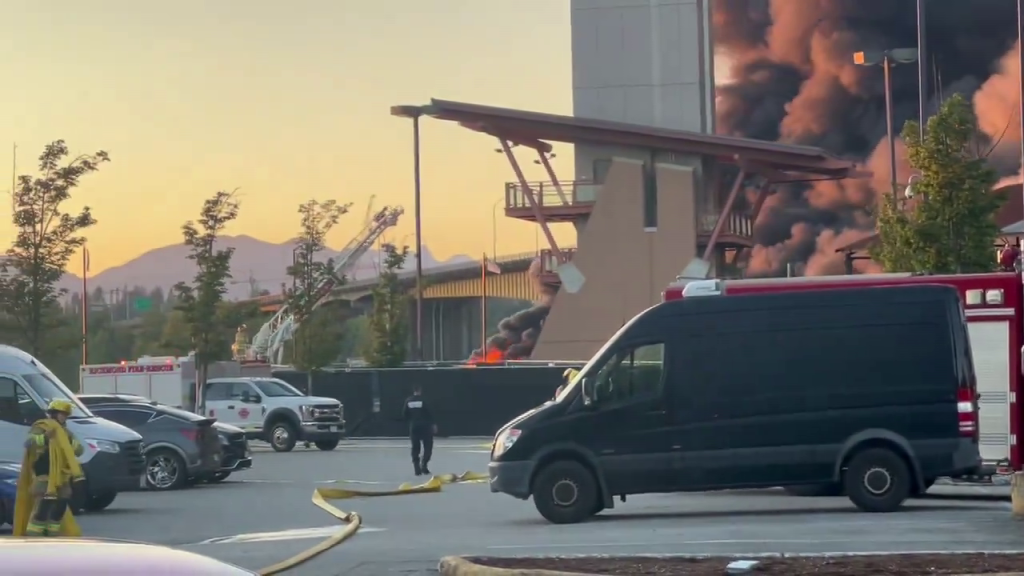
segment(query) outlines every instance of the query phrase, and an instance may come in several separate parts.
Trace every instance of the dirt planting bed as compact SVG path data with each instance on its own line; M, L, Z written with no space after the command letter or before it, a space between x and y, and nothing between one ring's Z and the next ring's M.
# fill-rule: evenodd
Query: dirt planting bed
M521 558L471 558L473 562L481 565L512 569L548 570L595 575L721 576L726 573L726 566L733 560L755 560L759 563L747 572L752 576L793 576L804 575L827 576L895 576L956 575L1011 573L1024 570L1024 554L917 554L811 557L797 556L762 558L724 557L688 558L680 557L655 558L651 557Z

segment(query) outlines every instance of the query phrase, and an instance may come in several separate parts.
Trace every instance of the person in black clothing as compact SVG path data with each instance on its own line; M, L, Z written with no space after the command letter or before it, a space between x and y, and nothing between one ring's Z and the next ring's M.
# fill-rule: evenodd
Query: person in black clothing
M437 430L431 411L422 396L422 388L418 384L414 389L414 393L405 402L403 410L403 419L409 426L409 433L412 446L411 453L415 475L430 474L428 465L432 455L433 443L433 437Z

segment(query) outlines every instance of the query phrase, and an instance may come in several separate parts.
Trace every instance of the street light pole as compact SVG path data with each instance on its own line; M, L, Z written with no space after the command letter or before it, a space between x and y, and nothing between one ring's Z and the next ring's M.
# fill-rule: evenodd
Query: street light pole
M855 64L863 66L881 65L883 67L885 108L890 161L891 178L892 206L897 208L897 174L896 149L892 98L891 75L891 68L897 64L905 64L913 62L918 59L918 50L913 48L899 48L881 51L863 51L854 53L853 60Z
M927 81L926 28L925 6L926 0L917 0L917 40L918 62L919 106L919 132L921 140L923 141L925 132L925 125L927 117L926 109L929 91Z
M420 158L420 137L419 124L420 114L413 115L414 179L414 211L416 254L415 294L416 318L416 360L423 360L423 355L422 304L423 300L422 238L421 223L421 181Z
M427 111L424 106L405 105L391 106L390 112L392 116L411 119L413 124L414 193L414 208L416 255L415 292L415 322L416 330L415 343L417 360L423 360L423 298L422 243L421 185L420 139L419 120Z
M894 207L898 204L896 198L898 185L897 178L896 144L893 123L894 125L891 82L891 60L887 53L883 58L882 64L884 79L885 104L886 114L887 138L889 148L891 179L892 204Z

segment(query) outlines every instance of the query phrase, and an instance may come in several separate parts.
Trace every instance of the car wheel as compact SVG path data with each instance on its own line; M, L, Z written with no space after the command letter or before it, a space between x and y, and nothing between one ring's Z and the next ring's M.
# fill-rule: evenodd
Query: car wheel
M148 488L161 491L178 489L185 485L188 479L185 463L179 455L171 450L159 449L153 451L146 455L146 483Z
M547 520L555 524L571 524L581 522L594 514L597 507L598 487L596 480L589 470L578 462L568 460L555 462L544 467L538 474L534 482L532 494L535 506L540 514Z
M278 422L273 425L270 430L269 441L274 451L281 452L290 452L294 447L296 443L296 434L292 426L286 422Z
M335 439L336 440L328 440L316 441L315 444L317 448L323 451L331 451L335 449L339 444L339 440Z
M105 509L111 505L116 498L118 492L110 491L106 491L88 495L84 503L84 509L89 512L97 512Z
M855 455L849 463L844 474L844 489L851 501L862 511L887 513L897 510L910 495L913 484L910 470L903 458L889 449L877 448L866 450Z
M802 497L830 497L841 496L843 492L843 488L841 483L827 483L825 484L787 486L783 488L786 493L790 495Z

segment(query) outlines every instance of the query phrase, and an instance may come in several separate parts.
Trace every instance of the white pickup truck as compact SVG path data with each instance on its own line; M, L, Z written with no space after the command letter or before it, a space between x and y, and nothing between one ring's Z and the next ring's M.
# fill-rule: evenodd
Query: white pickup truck
M297 441L311 442L321 450L330 451L337 447L345 432L343 406L338 400L330 398L306 396L289 384L279 379L266 377L228 377L208 379L205 389L205 415L245 430L247 438L265 440L278 452L292 451Z

